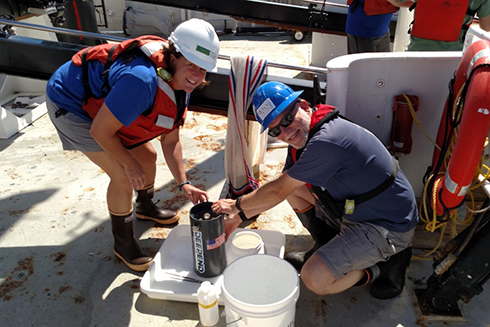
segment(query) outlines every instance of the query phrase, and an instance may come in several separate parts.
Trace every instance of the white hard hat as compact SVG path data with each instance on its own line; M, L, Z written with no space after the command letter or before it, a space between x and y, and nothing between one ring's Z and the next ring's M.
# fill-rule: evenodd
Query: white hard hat
M204 69L207 71L212 71L215 69L219 50L219 40L214 28L211 24L203 20L195 18L193 18L178 25L168 38L174 44L176 48L186 59Z

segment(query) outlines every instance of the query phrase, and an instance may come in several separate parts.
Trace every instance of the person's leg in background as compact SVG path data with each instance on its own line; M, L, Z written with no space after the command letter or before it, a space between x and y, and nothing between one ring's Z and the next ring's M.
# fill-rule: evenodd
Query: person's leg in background
M391 46L390 33L389 31L379 38L378 37L378 41L376 45L376 52L391 52Z
M348 34L347 35L348 54L358 53L375 52L391 52L390 41L390 36L389 31L380 37L358 37Z

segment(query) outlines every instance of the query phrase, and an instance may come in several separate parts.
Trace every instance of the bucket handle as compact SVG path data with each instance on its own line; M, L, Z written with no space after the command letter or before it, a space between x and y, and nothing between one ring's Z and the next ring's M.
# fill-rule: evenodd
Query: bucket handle
M225 324L228 325L229 325L237 322L243 319L243 318L241 315L239 318L231 322ZM224 310L221 315L222 318L225 318L226 317L226 313Z

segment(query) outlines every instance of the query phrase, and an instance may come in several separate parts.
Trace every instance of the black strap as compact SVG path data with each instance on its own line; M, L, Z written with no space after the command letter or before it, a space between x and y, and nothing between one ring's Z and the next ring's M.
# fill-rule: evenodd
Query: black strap
M354 12L357 7L360 6L364 8L364 3L362 3L358 0L353 0L353 1L350 7L350 11L353 12Z
M90 48L88 48L82 53L81 57L82 67L82 82L84 89L85 93L83 101L86 106L87 103L89 98L95 97L94 96L90 87L88 75L88 68L87 53Z
M112 47L111 48L108 52L108 56L102 75L104 78L104 82L102 86L102 91L103 93L105 89L106 90L106 94L109 93L110 89L110 87L108 81L108 75L110 68L114 62L113 55L114 52L117 47L117 45L116 45Z
M347 202L353 203L354 207L371 199L375 197L381 193L389 187L394 181L399 167L398 162L394 156L393 158L393 164L394 162L392 173L386 180L379 185L373 189L360 195L359 195L352 199L348 199L339 201L334 199L331 194L327 190L317 186L312 185L312 190L315 194L328 216L334 219L338 219L342 218Z
M177 109L177 113L174 125L178 123L182 118L184 114L186 108L187 94L185 91L181 90L177 91L174 91L175 95Z
M85 93L83 101L85 106L90 98L96 98L92 91L90 87L89 79L88 74L88 65L87 54L90 48L88 48L81 54L82 70L82 82L84 89ZM103 85L101 89L101 92L106 94L110 91L110 87L108 83L108 73L110 68L114 61L113 58L113 54L118 45L114 45L108 52L108 57L105 65L104 66L104 70L102 74L104 81Z
M315 126L309 131L307 143L313 136L313 135L317 133L325 123L327 123L332 120L339 116L339 110L335 107L333 110L328 113L322 118L321 118Z
M399 167L398 160L393 156L392 155L393 163L393 167L391 175L383 182L372 190L357 196L353 199L349 199L355 201L355 205L357 205L367 201L375 197L381 193L385 190L393 183L396 178L397 172Z
M248 220L248 219L244 213L243 211L240 211L238 215L239 215L239 216L243 223L244 222Z
M55 112L55 118L60 118L58 117L63 116L67 114L69 112L66 109L60 108Z
M318 199L323 209L329 218L334 219L342 219L344 212L345 201L339 201L335 200L327 190L317 186L311 185L311 189L314 194L314 197Z

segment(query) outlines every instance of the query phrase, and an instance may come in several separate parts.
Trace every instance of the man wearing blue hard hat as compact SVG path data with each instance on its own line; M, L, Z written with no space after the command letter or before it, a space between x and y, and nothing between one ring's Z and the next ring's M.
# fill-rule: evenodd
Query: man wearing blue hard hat
M387 149L377 137L367 130L338 115L336 108L326 105L318 105L311 108L308 102L300 97L302 91L295 92L283 83L269 82L260 86L254 95L253 106L256 119L270 135L289 144L288 154L283 172L279 178L235 200L224 199L214 202L212 207L215 212L230 215L226 225L228 235L244 220L271 208L286 199L314 240L315 246L307 252L291 252L284 257L300 271L303 282L310 290L320 295L339 293L355 285L362 285L372 282L371 293L375 298L388 299L397 296L403 289L406 269L411 259L411 242L418 219L416 200L410 184Z

